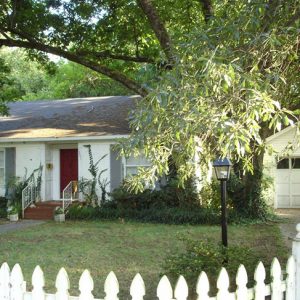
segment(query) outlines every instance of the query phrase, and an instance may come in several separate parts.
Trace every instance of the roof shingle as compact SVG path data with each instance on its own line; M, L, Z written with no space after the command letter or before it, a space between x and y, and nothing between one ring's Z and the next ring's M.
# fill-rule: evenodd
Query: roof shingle
M129 134L128 114L135 106L139 96L111 96L107 97L82 98L59 100L23 102L17 102L9 104L10 110L10 116L6 117L0 117L0 138L10 139L35 138L53 138L94 136L117 135Z

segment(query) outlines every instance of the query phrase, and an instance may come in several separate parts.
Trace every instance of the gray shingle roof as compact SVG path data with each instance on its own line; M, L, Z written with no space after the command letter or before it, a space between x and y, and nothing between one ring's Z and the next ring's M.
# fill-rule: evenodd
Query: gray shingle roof
M136 101L141 98L138 96L111 96L107 97L82 98L59 100L24 102L17 102L9 104L10 110L10 116L6 117L0 117L0 138L10 139L35 138L81 137L90 136L120 135L129 133L128 118L128 113L135 107Z

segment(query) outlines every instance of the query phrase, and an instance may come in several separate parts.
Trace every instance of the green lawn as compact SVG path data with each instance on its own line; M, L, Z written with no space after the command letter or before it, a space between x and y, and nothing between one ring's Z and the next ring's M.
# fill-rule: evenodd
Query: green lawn
M30 286L31 275L34 267L39 264L44 271L46 279L46 291L53 292L55 277L60 267L65 266L70 278L72 295L77 293L78 279L85 268L89 269L94 279L95 287L94 295L98 298L104 298L103 286L105 278L111 270L115 272L119 280L121 292L120 297L128 298L130 282L136 273L140 272L144 279L148 296L155 297L155 289L159 280L160 273L162 272L161 265L170 252L184 250L183 244L177 238L181 235L188 235L196 239L211 238L220 241L220 228L216 226L183 226L112 222L67 222L63 224L50 222L42 225L7 234L0 235L1 248L0 253L1 262L7 261L11 267L18 262L21 266L26 280ZM245 226L229 226L229 243L246 245L255 248L265 262L269 262L273 256L277 256L284 263L287 257L287 250L281 237L277 225L249 225Z

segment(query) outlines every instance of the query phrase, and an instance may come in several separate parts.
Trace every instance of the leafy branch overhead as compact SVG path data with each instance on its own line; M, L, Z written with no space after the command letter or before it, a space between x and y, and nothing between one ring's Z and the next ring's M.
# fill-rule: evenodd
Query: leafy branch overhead
M243 167L241 171L245 176L246 171L256 172L261 170L266 137L289 125L295 124L298 120L295 110L300 104L299 83L299 26L286 26L294 15L297 2L289 1L289 12L286 5L278 4L277 8L266 6L264 1L248 4L240 0L240 5L231 4L216 6L216 14L209 22L208 26L200 32L196 29L189 34L181 49L180 58L169 72L162 74L159 85L141 102L135 112L135 117L131 122L132 133L130 139L123 142L122 153L128 155L142 151L152 163L152 167L142 171L139 178L131 177L131 187L135 190L143 190L143 182L154 182L159 177L170 172L169 165L170 157L175 164L182 184L195 173L195 158L204 170L216 156L228 156ZM266 18L269 9L278 14L276 18Z
M135 2L123 0L119 1L106 0L100 1L22 1L8 0L0 3L0 46L19 47L34 51L38 57L42 53L49 53L60 56L69 60L85 66L97 72L116 80L137 94L146 95L147 91L145 82L141 82L137 76L141 67L150 70L154 68L156 74L162 66L172 67L176 59L176 54L178 28L183 35L193 27L189 25L192 18L194 24L202 26L203 19L207 20L212 12L211 0L188 1L187 5L179 2L171 6L163 1L139 0Z

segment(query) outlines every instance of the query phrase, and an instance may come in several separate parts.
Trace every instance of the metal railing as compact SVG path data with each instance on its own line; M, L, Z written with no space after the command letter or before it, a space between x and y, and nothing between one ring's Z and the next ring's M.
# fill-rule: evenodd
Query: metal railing
M78 181L70 181L68 185L64 188L63 193L63 210L65 213L65 210L69 207L73 200L79 199L78 198Z
M29 183L22 191L22 216L24 219L24 213L25 209L29 206L35 201L36 195L36 188L34 183Z

